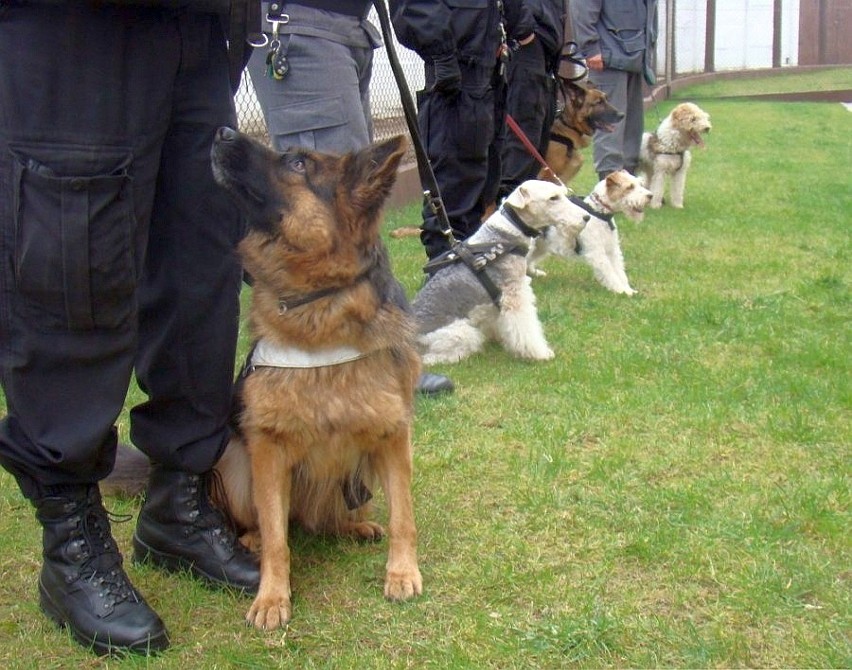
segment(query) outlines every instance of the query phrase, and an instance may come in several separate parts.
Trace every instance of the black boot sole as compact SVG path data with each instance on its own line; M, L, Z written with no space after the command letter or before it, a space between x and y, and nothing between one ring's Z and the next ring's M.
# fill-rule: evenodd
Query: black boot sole
M182 556L166 553L149 546L134 533L132 540L134 550L132 559L135 564L149 564L173 573L189 573L216 587L222 587L236 590L249 595L256 595L259 585L248 586L229 581L222 576L214 576L201 569L195 562Z
M79 644L100 656L113 655L122 655L128 653L147 655L152 655L165 650L169 647L170 643L166 630L155 636L149 636L145 639L125 646L119 646L102 641L97 638L92 639L87 635L75 629L68 618L50 596L39 579L39 604L44 614L60 628L68 629L72 636Z

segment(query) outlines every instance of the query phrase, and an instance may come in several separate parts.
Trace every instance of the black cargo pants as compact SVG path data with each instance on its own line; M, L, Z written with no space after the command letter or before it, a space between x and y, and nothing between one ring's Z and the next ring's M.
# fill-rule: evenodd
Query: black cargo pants
M38 497L47 486L95 482L108 474L114 461L117 422L133 371L149 399L131 410L132 441L154 460L188 471L203 472L212 466L226 444L239 310L240 268L234 250L241 233L240 217L211 175L210 149L216 127L236 124L229 84L225 37L219 16L68 2L61 5L0 5L0 376L8 410L0 425L0 463L15 476L26 497Z
M460 91L450 96L431 91L435 79L432 64L425 65L425 89L418 92L418 126L429 157L455 239L461 241L472 235L479 228L485 208L496 200L500 177L500 156L505 126L505 83L492 64L487 66L462 62L460 66L462 78ZM423 209L421 239L430 260L451 248L438 217L427 204Z
M508 87L506 107L507 114L511 115L526 136L543 157L546 153L550 132L555 116L555 80L550 73L550 63L553 59L552 55L547 54L541 41L537 39L514 52L508 66ZM501 183L498 198L503 199L524 181L536 178L541 167L538 161L512 131L508 130L505 135L505 142L503 146Z

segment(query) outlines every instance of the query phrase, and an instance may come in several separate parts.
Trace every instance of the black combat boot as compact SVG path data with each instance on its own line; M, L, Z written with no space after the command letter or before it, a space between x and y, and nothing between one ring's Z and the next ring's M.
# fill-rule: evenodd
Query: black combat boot
M452 393L454 390L454 383L448 377L436 373L424 372L419 377L416 387L416 392L422 395L428 396L432 396L444 393Z
M39 581L40 605L47 616L62 626L68 626L75 640L101 654L128 651L146 654L166 649L169 644L168 634L162 621L131 584L122 566L122 558L111 534L109 520L96 485L75 487L69 492L42 498L36 502L36 515L43 527L43 565Z
M159 465L152 464L146 498L139 515L133 539L135 560L150 562L169 571L188 571L214 584L230 586L251 593L256 593L260 579L259 562L255 555L242 545L220 511L213 507L209 497L209 486L213 474L198 475L166 469Z

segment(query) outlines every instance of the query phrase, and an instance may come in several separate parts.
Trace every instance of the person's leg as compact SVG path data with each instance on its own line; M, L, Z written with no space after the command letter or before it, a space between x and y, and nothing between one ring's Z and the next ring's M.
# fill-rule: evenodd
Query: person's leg
M601 178L612 172L622 169L625 165L624 160L624 143L627 124L626 115L628 102L627 91L627 73L622 71L607 69L601 71L594 71L589 74L589 81L606 94L609 102L618 110L626 114L624 118L615 124L611 133L599 130L595 132L593 140L593 153L596 172Z
M214 134L219 127L235 125L235 114L228 85L224 36L216 16L190 13L179 17L181 68L176 77L171 102L171 123L163 145L140 295L139 341L136 369L139 386L149 399L131 409L131 438L153 461L198 474L210 470L227 444L238 327L241 268L235 248L243 233L240 215L226 192L213 179L210 155Z
M131 440L152 459L152 470L133 540L136 560L148 560L167 570L187 570L206 580L250 591L256 590L260 578L257 560L242 546L208 498L213 468L230 438L229 423L238 328L241 269L235 248L242 234L241 218L226 192L214 182L209 154L217 128L236 124L229 86L225 37L218 16L188 12L177 17L181 48L180 69L175 79L171 107L171 123L163 145L140 300L139 354L135 365L140 386L149 399L131 410Z
M639 163L639 156L644 126L643 76L639 73L626 73L626 117L624 121L624 134L623 145L624 167L633 174L635 174Z
M543 155L545 150L553 117L553 80L547 72L546 56L540 40L534 40L531 44L516 51L509 64L506 109L538 151ZM502 173L499 197L504 197L525 180L535 178L541 166L517 136L509 128L506 132L502 155Z
M495 106L494 91L491 85L491 69L469 66L462 66L462 90L452 97L425 91L420 93L418 103L418 123L455 239L460 241L470 236L479 226L483 208L483 196L488 178L488 154L495 132ZM442 229L437 215L426 205L423 210L423 227L421 238L428 257L433 258L450 248L450 244ZM431 87L434 75L427 66L426 75L426 91Z
M281 40L286 44L290 69L283 79L277 80L266 75L266 48L255 49L249 64L249 70L274 148L280 151L295 146L331 153L344 153L362 148L371 142L371 124L364 113L363 79L359 78L359 67L366 68L372 57L371 49L351 47L319 37L300 35L287 35Z
M101 653L120 648L147 653L168 646L167 629L127 579L96 485L112 468L116 444L115 420L124 403L137 339L137 284L143 260L160 146L167 123L171 82L179 60L176 32L158 12L79 7L24 5L7 9L0 24L0 185L0 374L9 412L0 424L0 461L15 476L25 496L33 501L43 530L44 560L39 580L40 606L54 620L69 627L75 639ZM64 29L52 32L52 49L38 49L46 25L62 25Z

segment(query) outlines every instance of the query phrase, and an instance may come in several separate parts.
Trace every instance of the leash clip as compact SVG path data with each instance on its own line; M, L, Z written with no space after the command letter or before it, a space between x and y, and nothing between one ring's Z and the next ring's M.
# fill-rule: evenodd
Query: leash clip
M267 14L266 20L272 24L272 31L273 41L278 40L279 30L279 26L288 24L290 22L290 18L288 14L284 13L282 4L278 2L274 2L269 5L269 10Z

